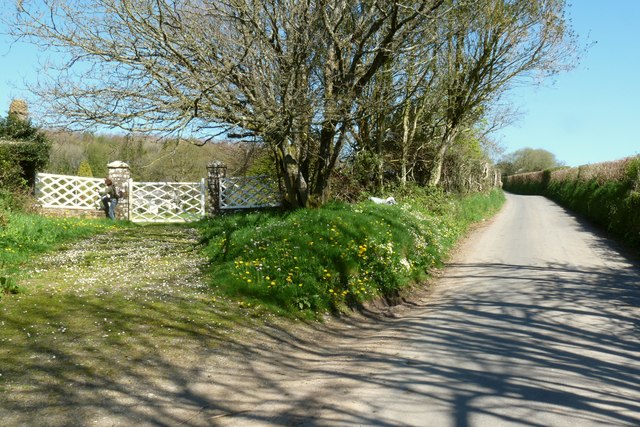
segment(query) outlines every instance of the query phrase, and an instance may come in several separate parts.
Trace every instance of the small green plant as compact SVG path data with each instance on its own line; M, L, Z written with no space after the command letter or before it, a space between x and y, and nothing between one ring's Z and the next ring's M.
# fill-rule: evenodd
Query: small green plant
M78 167L77 174L78 176L85 177L93 177L93 174L90 163L86 160L83 160Z
M0 230L4 229L8 226L9 220L7 213L4 210L0 209Z
M17 285L12 277L0 276L0 294L17 294L23 291L21 287Z

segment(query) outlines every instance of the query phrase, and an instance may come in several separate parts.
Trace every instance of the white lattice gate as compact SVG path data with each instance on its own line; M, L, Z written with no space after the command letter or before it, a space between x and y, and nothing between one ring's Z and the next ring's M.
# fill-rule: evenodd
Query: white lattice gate
M137 182L129 180L125 186L126 199L122 200L119 208L126 218L134 222L185 222L199 220L205 216L205 179L198 182ZM42 173L38 173L36 179L36 196L42 208L76 210L91 214L99 214L103 208L99 200L99 192L103 186L103 179ZM225 210L265 208L281 206L282 196L275 181L264 176L242 177L219 178L218 209Z
M275 207L280 206L282 198L276 183L265 176L254 176L250 177L229 177L220 179L219 205L221 210L228 209L245 209Z
M74 209L99 209L99 198L98 193L103 183L103 179L43 173L36 174L36 197L43 208Z
M203 179L201 182L139 182L129 181L128 195L129 199L129 219L133 222L180 222L197 221L205 216L205 184Z

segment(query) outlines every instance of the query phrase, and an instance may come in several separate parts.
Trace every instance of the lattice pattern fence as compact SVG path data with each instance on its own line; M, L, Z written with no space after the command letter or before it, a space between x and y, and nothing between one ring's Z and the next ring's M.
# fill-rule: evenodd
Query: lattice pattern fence
M123 181L127 196L119 205L122 217L135 222L184 222L198 220L206 215L205 200L205 179L200 182L145 182ZM99 199L99 193L103 185L103 179L42 173L38 173L36 179L36 195L41 207L49 209L79 210L83 215L90 211L98 214L102 208ZM219 188L218 194L211 192L212 200L219 201L219 206L210 211L225 210L267 208L281 206L282 196L275 181L266 176L221 178L216 179L212 187Z
M220 191L219 195L220 203L220 209L240 209L259 208L276 207L281 205L282 198L280 192L276 183L267 176L253 176L251 177L234 177L220 178Z
M103 183L103 179L42 173L38 173L36 177L36 195L40 204L45 208L84 209L99 209L99 197L98 193Z
M200 182L129 182L129 219L134 222L184 222L198 220L205 216L205 190L204 179Z

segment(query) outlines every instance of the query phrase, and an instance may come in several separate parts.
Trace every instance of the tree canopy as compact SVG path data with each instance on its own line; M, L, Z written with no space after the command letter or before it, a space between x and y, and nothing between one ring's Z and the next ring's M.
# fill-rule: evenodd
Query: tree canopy
M26 103L21 100L14 100L6 117L0 119L0 164L2 171L0 175L0 187L12 188L19 187L25 184L32 186L35 181L35 174L47 164L49 157L50 144L48 139L42 131L33 125L29 118Z
M328 197L331 177L346 151L373 150L378 158L378 175L382 176L384 158L392 156L391 164L399 164L403 181L422 168L425 184L438 184L445 156L460 134L471 128L491 110L491 105L516 78L557 72L567 66L574 45L564 15L564 0L430 0L410 1L305 0L95 0L90 2L67 0L23 0L18 2L13 28L16 36L64 53L66 61L48 69L50 78L32 89L41 97L54 124L78 128L99 124L135 131L157 131L169 134L185 132L211 138L231 133L248 136L269 147L291 206L306 206L313 201L324 202Z
M504 175L510 175L518 173L522 173L538 171L559 167L564 164L557 160L555 155L547 150L530 148L527 147L506 155L497 165L501 170Z

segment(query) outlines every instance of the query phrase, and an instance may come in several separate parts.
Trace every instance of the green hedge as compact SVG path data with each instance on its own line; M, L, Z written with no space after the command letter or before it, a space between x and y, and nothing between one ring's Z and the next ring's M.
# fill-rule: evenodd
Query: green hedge
M516 194L541 195L548 197L563 206L585 217L598 226L610 232L635 248L640 248L640 155L616 161L563 169L543 171L509 176L503 178L503 189Z
M36 172L42 170L47 163L49 156L50 144L45 141L8 141L0 140L0 164L2 168L2 172L0 172L0 186L5 187L14 185L17 178L24 180L30 186L34 185ZM10 169L12 174L5 173Z

